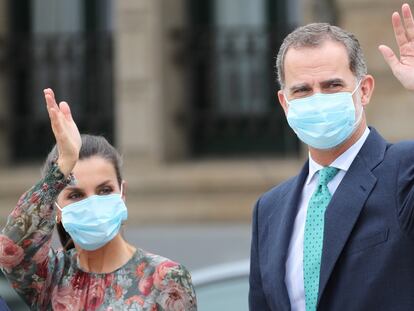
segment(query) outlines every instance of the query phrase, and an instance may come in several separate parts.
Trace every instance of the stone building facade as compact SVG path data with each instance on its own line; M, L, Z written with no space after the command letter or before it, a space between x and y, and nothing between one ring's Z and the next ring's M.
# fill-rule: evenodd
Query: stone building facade
M125 158L125 167L131 201L138 208L130 213L137 223L181 221L249 221L252 206L258 194L297 172L307 152L286 133L287 126L281 116L276 97L277 85L273 82L265 87L260 83L259 94L267 90L274 99L275 119L261 119L263 112L253 109L246 115L255 116L254 121L243 119L246 114L233 113L231 122L212 119L211 124L201 123L213 131L222 126L238 133L240 124L247 124L252 130L246 134L247 140L251 133L265 133L275 128L282 142L274 149L265 147L272 140L271 136L253 151L241 140L232 153L227 146L230 139L218 143L214 135L208 141L215 149L209 149L209 144L199 145L200 138L207 134L197 126L197 122L204 122L202 116L193 121L194 100L198 95L216 99L226 95L227 89L217 91L217 85L194 95L194 80L209 77L208 83L219 81L230 82L220 68L227 65L219 59L225 54L215 54L217 49L209 50L209 57L215 61L195 68L189 76L187 65L195 49L191 41L199 24L191 16L200 1L178 0L112 0L109 5L112 18L109 27L113 35L113 139ZM364 50L370 72L376 79L376 89L371 103L367 110L369 124L375 127L390 141L412 138L413 124L410 120L414 110L411 93L405 92L393 76L376 47L383 42L395 48L390 18L393 11L400 9L401 1L375 0L325 0L263 1L261 7L252 7L247 11L278 10L270 19L279 32L286 32L298 25L316 21L332 21L357 35ZM31 177L23 178L17 173L14 182L5 181L16 166L11 151L10 120L13 120L7 76L0 72L0 157L2 172L3 197L8 200L22 190L28 181L36 180L35 166L39 164L23 165ZM216 32L222 25L242 29L236 9L253 2L241 0L212 1L215 16L209 18L215 32L213 38L209 32L203 34L205 40L197 39L199 44L212 42L217 48L220 37ZM0 36L10 34L8 8L11 1L1 0L0 5ZM275 46L265 43L265 53L252 52L256 59L266 57L270 67L277 51ZM251 26L262 28L259 16L244 19ZM260 78L263 63L247 70ZM200 20L207 18L202 9L198 12ZM224 107L223 116L229 116L230 107ZM279 120L280 126L273 128L272 120ZM260 46L262 41L254 39L253 47ZM235 44L249 44L238 38ZM248 65L242 60L239 64L241 69ZM228 18L222 16L220 11L229 13ZM244 88L238 85L238 92L244 92ZM200 75L200 70L209 74ZM267 122L265 127L259 122Z

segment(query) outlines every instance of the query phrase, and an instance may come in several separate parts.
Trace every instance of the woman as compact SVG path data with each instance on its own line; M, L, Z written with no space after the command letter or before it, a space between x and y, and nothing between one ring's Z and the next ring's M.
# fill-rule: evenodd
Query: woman
M67 103L62 102L57 106L52 89L46 89L44 93L53 132L57 142L46 161L42 180L23 195L8 219L7 224L0 235L0 266L15 289L32 309L37 310L196 310L196 298L189 273L183 266L160 256L148 253L127 243L119 232L122 222L126 220L125 189L120 170L120 158L117 152L104 138L87 135L80 135ZM56 223L64 250L55 251L50 247L52 232Z

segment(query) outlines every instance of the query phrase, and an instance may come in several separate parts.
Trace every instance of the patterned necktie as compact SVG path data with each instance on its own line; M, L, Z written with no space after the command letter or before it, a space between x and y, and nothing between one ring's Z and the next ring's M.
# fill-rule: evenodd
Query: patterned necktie
M303 264L304 283L305 293L306 311L315 311L318 297L320 270L323 241L324 225L324 217L326 208L330 202L331 196L327 185L334 177L337 173L339 169L332 167L325 167L319 171L319 177L318 184L309 202L306 218L304 237Z

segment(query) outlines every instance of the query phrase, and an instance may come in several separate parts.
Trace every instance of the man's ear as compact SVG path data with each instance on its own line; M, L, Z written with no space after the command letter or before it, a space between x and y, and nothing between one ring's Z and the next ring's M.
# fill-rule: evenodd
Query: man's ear
M279 90L277 94L279 102L283 109L286 116L287 116L288 110L288 104L284 95L283 91L281 90Z
M361 83L361 92L360 90L361 96L361 102L362 106L364 106L368 105L372 95L375 85L375 81L372 75L366 75Z

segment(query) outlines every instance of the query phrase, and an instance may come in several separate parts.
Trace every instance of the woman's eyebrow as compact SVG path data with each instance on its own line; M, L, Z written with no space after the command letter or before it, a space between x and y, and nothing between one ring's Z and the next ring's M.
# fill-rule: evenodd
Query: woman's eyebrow
M109 184L112 184L112 181L111 180L107 180L103 182L96 186L96 188L99 188L105 186Z
M69 191L75 191L82 192L83 190L84 189L74 186L67 186L63 189Z

